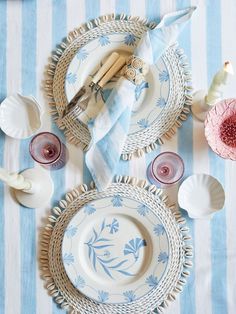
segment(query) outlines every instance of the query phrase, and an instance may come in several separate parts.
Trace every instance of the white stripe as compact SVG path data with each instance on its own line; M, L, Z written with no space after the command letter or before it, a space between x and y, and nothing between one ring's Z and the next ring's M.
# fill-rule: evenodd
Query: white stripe
M52 26L52 16L51 18L52 11L52 7L48 0L47 7L41 0L37 0L37 30L36 43L37 47L36 56L36 62L37 66L36 77L37 82L42 82L44 75L45 68L48 63L48 59L50 55L51 51L52 31L51 24ZM36 313L38 314L45 313L50 314L52 310L52 298L48 294L45 288L45 284L40 275L40 271L38 262L37 258L36 269ZM45 97L40 88L40 84L36 84L37 90L37 98L40 104L44 109L47 114L44 115L43 122L43 130L50 130L51 122L51 118L49 112L49 107L46 100L45 102ZM35 210L37 238L36 245L36 252L39 252L39 231L42 226L42 219L46 217L49 214L45 208L38 208ZM46 207L46 208L50 208L50 199ZM39 165L35 163L35 167L40 167ZM47 33L47 36L44 34Z
M191 43L192 63L191 62L192 72L193 85L196 90L203 89L207 89L207 53L206 30L206 5L201 3L195 11L192 17L191 39Z
M21 284L20 271L20 224L19 205L13 198L7 186L4 190L5 230L5 312L11 314L19 313L20 309L20 288ZM21 2L7 2L7 49L6 53L8 57L6 66L7 76L7 95L20 90L21 80ZM18 172L19 164L19 141L6 137L5 141L4 158L4 167L12 172Z
M110 14L115 12L115 0L109 0L111 1L104 0L100 0L100 15Z
M139 16L145 18L146 16L146 5L145 1L139 1L138 5L137 2L137 0L130 0L130 12L131 16Z
M226 203L225 208L227 231L226 239L227 243L227 294L228 298L227 302L228 310L228 314L234 314L236 305L235 295L236 283L235 269L236 261L236 241L232 239L236 239L236 210L235 212L236 196L235 190L236 184L236 163L233 161L226 161L225 174L225 181ZM235 32L236 26L236 21L235 17L236 13L236 2L232 0L222 1L221 5L223 9L221 12L222 42L221 46L222 52L222 61L228 60L232 62L235 72L236 70L236 61L235 57L236 43L231 35ZM224 94L225 98L235 97L236 75L233 75L229 80L225 89L225 93Z
M68 1L66 2L67 10L67 33L68 33L74 29L81 26L85 21L85 1L87 0L81 0L79 1Z

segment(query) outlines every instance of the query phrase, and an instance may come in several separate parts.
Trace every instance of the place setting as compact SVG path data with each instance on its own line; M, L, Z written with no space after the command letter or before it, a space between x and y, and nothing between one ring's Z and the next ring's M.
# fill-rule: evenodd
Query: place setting
M178 37L196 9L192 7L164 15L158 24L136 17L112 14L96 18L70 32L53 55L47 71L44 87L55 125L65 133L66 140L84 151L84 161L92 179L90 184L82 183L69 192L53 207L40 235L40 249L39 258L40 270L49 294L60 307L74 314L105 313L109 314L142 313L162 313L184 288L191 273L193 253L194 249L188 225L189 219L210 220L224 207L226 197L223 186L215 177L202 173L185 174L185 160L180 153L162 150L146 167L146 179L117 174L117 167L120 160L127 162L155 150L173 137L191 113L202 123L207 141L213 152L225 159L236 160L235 153L236 134L235 129L236 99L223 99L224 87L234 73L232 65L228 60L214 76L208 91L193 91L191 73L184 51L178 44ZM16 199L22 205L29 208L41 208L48 204L54 191L54 185L50 173L59 174L70 158L70 151L65 142L52 132L42 130L44 111L38 101L32 95L26 96L17 93L7 97L0 105L0 127L5 134L17 140L29 138L28 154L37 166L15 174L0 167L0 179L11 188ZM176 186L178 193L175 205L167 196L168 188Z

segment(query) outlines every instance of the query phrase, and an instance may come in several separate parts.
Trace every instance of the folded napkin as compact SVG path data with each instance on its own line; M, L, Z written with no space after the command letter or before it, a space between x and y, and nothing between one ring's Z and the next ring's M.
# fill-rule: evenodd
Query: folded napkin
M121 77L116 84L98 115L93 119L88 122L88 126L91 136L91 142L85 156L85 161L98 190L104 190L111 182L115 173L129 129L130 120L132 107L135 101L135 84L140 83L142 78L142 73L145 63L150 64L156 63L166 49L176 41L178 35L184 27L186 23L190 18L196 7L192 7L187 9L171 13L164 16L159 24L153 29L146 32L139 42L134 52L134 58L138 57L135 61L133 68L128 62L127 68L126 77ZM135 73L135 68L140 68L140 73Z

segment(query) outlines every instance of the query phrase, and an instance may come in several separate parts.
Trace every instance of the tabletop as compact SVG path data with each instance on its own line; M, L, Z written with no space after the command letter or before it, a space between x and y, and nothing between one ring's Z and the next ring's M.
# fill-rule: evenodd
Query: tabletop
M7 95L18 91L26 95L34 95L45 109L43 129L54 132L66 143L64 136L51 120L47 103L42 89L45 67L48 62L51 52L71 30L89 19L113 12L145 17L158 22L165 13L194 5L198 7L191 21L179 38L179 44L185 51L192 69L193 85L195 90L208 88L214 74L222 65L225 60L230 60L236 70L236 42L233 35L236 28L236 0L214 0L208 1L184 0L39 0L0 0L0 98L1 102ZM216 177L225 186L226 198L225 208L214 216L212 220L193 220L186 217L193 237L194 253L194 266L186 286L175 302L171 303L165 313L182 314L234 314L236 310L236 278L235 274L236 260L236 195L235 191L236 181L236 162L221 159L210 150L205 139L203 124L197 121L190 116L174 137L156 150L138 159L120 162L117 173L146 178L146 167L158 152L170 150L180 154L184 160L186 169L185 176L195 173L207 173ZM0 313L13 314L37 314L63 313L48 295L41 278L37 260L39 246L38 234L50 209L65 193L83 182L88 183L91 179L84 162L84 155L80 149L66 142L69 152L69 160L65 168L50 172L55 186L53 197L45 208L29 209L20 206L12 197L8 188L0 183ZM0 130L0 166L13 172L36 166L30 157L28 151L29 140L20 141L6 136ZM233 77L226 87L225 98L235 97L236 77ZM178 187L176 186L166 191L175 202Z

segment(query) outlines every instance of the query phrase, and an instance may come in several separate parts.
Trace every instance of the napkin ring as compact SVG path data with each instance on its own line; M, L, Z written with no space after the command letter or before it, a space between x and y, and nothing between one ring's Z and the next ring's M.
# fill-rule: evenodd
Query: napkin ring
M127 59L126 64L123 68L122 71L122 73L125 77L136 85L138 85L142 83L145 79L144 78L147 73L148 73L149 67L142 59L134 55L132 55Z

